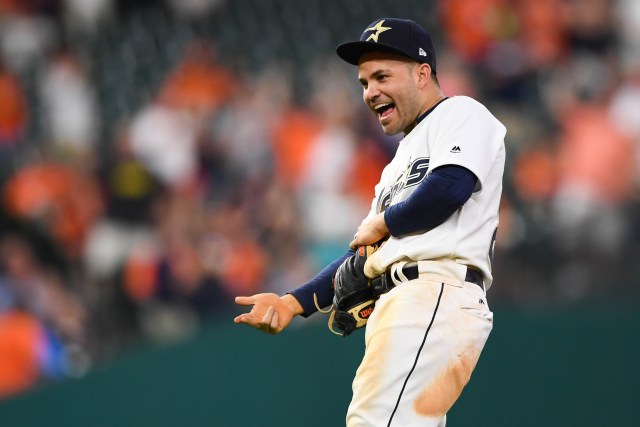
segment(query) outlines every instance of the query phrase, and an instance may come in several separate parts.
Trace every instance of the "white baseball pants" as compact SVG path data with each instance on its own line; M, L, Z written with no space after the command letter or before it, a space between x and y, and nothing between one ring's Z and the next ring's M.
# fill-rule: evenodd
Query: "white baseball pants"
M347 427L445 427L446 415L468 382L493 325L493 314L488 307L484 291L477 284L452 280L450 284L422 275L418 279L400 284L379 299L367 325L365 335L366 351L353 382L353 395L346 418Z

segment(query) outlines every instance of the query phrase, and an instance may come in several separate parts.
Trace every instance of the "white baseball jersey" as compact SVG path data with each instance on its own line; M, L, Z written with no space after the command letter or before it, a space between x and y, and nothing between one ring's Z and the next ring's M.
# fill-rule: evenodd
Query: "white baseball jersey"
M387 267L397 261L442 260L452 260L460 264L473 267L484 274L485 289L489 288L492 282L491 267L493 247L498 221L498 214L505 158L504 138L507 130L482 104L468 97L457 96L445 100L432 111L401 141L394 157L383 171L380 182L375 189L375 196L369 216L377 214L390 205L406 200L432 170L445 165L459 165L473 172L478 179L478 183L470 199L443 223L428 231L397 237L391 237L379 251L382 267Z

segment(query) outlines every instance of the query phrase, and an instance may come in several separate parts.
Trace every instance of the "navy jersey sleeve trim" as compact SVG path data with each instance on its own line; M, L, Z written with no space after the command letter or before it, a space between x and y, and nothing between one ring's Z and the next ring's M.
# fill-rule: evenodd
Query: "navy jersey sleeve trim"
M385 222L392 236L398 236L436 227L442 223L466 202L471 196L478 178L469 170L459 165L446 165L435 169L416 189L405 201L389 206L384 213Z
M317 308L314 302L314 292L317 298L319 306L323 308L332 304L334 294L333 285L333 276L340 265L349 257L355 253L355 250L349 249L344 255L330 263L312 279L289 293L295 297L301 305L304 311L302 317L307 317L316 312Z

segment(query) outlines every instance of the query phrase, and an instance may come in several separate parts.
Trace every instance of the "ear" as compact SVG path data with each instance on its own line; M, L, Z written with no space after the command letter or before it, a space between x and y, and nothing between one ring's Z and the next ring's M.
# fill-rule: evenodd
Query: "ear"
M425 87L431 79L431 73L432 71L430 65L425 63L421 63L417 68L418 78L418 82L419 86L421 89Z

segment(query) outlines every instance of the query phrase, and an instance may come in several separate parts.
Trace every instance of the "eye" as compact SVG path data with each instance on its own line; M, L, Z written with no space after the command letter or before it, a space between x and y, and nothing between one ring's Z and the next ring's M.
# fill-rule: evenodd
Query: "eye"
M363 88L366 89L368 85L366 81L364 80L360 80L360 83Z

